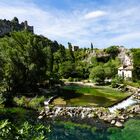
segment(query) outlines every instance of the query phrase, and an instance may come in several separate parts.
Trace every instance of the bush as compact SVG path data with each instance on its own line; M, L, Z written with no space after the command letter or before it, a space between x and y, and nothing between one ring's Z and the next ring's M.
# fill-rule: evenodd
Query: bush
M119 76L116 76L113 80L112 78L111 85L113 88L117 88L120 84L123 84L123 78Z
M24 106L25 104L26 97L24 96L20 97L22 98L14 97L14 99L13 99L16 104L16 105L20 106Z
M6 99L4 98L2 92L0 95L0 106L3 106Z
M101 65L97 66L93 68L92 69L90 73L90 77L93 81L94 79L96 83L99 84L103 84L105 79L105 72L103 66L99 66Z
M33 125L28 122L24 122L17 126L14 124L13 124L7 120L3 120L1 121L0 122L0 138L4 140L4 139L11 140L17 140L15 139L24 140L31 140L29 139L36 140L47 140L47 136L50 131L50 130L49 126L45 126L41 124L35 124Z
M43 96L39 97L35 97L31 99L28 98L24 96L20 97L22 98L14 97L14 101L16 105L22 107L20 106L34 109L37 109L38 110L41 106L43 103L45 99L45 97Z
M12 137L11 131L10 133L11 129L12 126L10 122L7 121L9 120L2 120L0 123L0 138L7 138L5 139L10 138Z
M74 81L72 77L69 77L68 80L69 82L73 82Z
M41 107L41 103L42 105L45 100L45 97L43 96L39 97L35 97L31 99L28 105L28 107L35 109L39 109Z

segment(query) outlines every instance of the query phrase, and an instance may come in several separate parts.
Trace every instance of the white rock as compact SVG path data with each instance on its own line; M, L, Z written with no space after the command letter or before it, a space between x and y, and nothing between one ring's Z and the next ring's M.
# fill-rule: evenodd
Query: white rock
M112 119L111 124L115 124L115 122L117 121L113 120Z
M38 119L42 119L43 117L44 116L39 116Z
M115 126L120 127L122 127L123 126L121 122L117 121L115 124Z

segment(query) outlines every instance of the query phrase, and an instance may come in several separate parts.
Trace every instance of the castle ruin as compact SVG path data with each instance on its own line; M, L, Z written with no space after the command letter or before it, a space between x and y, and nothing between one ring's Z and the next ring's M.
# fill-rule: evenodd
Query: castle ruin
M34 26L29 26L27 21L26 21L19 23L18 19L15 17L14 18L14 19L10 21L5 19L4 20L0 20L0 36L3 36L10 33L10 32L17 31L21 31L26 30L33 33L34 32L33 27Z

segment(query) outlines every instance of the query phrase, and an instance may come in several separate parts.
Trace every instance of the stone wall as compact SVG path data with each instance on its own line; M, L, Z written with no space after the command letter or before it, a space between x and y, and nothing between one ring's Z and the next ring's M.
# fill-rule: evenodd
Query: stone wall
M68 119L79 118L79 120L88 119L94 120L99 119L109 124L114 125L118 127L122 127L124 122L128 119L140 114L140 104L138 104L136 105L130 106L129 108L125 109L116 110L116 112L112 113L106 108L100 107L96 108L98 107L61 107L55 106L53 107L49 106L45 106L44 110L43 110L40 112L40 116L37 118L41 119L45 117L45 118L50 119L62 118L63 120Z
M23 23L15 22L7 20L3 19L5 20L0 20L0 36L4 36L4 35L9 33L13 31L17 31L28 30L28 31L33 33L34 31L33 30L33 26L29 26L27 22L28 21L21 22Z

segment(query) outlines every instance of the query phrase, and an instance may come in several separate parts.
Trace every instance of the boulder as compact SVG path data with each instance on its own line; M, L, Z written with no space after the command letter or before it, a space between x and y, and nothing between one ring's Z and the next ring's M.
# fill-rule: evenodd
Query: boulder
M94 116L93 112L92 114L91 112L88 116L88 118L93 118Z
M114 126L121 127L124 125L119 121L118 121L114 124L116 125Z
M44 117L40 115L38 118L38 119L42 119Z
M111 124L114 125L116 121L114 119L113 121L112 119Z

